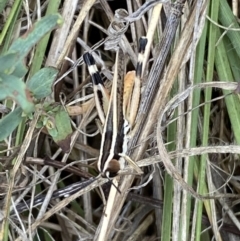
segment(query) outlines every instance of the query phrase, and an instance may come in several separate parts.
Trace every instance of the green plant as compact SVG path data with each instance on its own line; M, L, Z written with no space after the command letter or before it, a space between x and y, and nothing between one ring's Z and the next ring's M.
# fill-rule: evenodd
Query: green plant
M30 118L35 111L41 111L42 115L38 123L38 127L46 127L49 133L58 144L61 140L70 135L71 131L70 121L66 112L61 106L55 107L54 109L50 108L51 102L46 103L43 105L40 101L51 94L53 82L57 76L58 70L52 67L46 67L39 70L25 83L27 77L28 69L24 62L24 60L30 51L44 35L62 23L61 15L57 14L51 14L43 18L35 24L34 24L32 28L20 38L19 38L10 46L9 50L4 53L0 56L0 100L11 99L8 103L10 108L14 100L19 106L0 120L0 140L2 140L9 136L25 117ZM50 119L55 120L50 125ZM62 120L65 125L62 125Z

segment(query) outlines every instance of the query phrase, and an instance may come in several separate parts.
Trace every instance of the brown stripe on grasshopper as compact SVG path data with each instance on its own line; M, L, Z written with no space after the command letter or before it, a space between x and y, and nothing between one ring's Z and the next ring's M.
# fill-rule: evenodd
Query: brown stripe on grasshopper
M114 75L114 79L111 94L110 100L110 104L113 108L112 114L118 113L118 118L119 119L115 118L119 125L117 129L113 126L113 130L118 130L117 135L112 134L113 138L115 136L118 138L115 141L115 151L109 154L108 158L105 162L101 162L101 159L99 159L100 163L103 165L101 170L106 176L111 177L117 175L119 170L123 169L125 162L125 160L136 170L138 174L142 173L141 169L137 165L130 157L126 156L127 150L128 134L129 130L133 127L137 112L140 99L141 78L142 70L142 64L145 47L147 43L147 39L143 37L140 40L140 44L139 51L137 68L136 72L134 71L128 72L124 80L124 90L123 101L120 89L123 81L119 81L118 85L116 87L117 80L122 80L123 77L115 78L118 74L118 70L117 65L122 66L124 65L118 63L118 58L116 58L116 62ZM119 60L124 59L120 57ZM115 108L118 107L118 110ZM114 120L114 118L111 119Z
M99 158L97 164L98 169L103 177L112 177L116 176L119 170L123 169L126 160L131 164L138 173L141 173L141 169L128 157L126 156L128 139L127 135L130 129L133 127L138 109L140 98L142 63L145 47L147 43L147 39L143 37L140 41L138 61L136 72L134 71L129 72L125 77L124 84L124 96L123 93L123 72L124 74L123 66L125 66L123 62L124 56L121 48L117 51L113 81L106 117L104 124ZM84 60L88 66L89 70L94 82L96 77L97 70L96 66L93 71L91 66L95 66L95 61L91 55L85 53ZM101 85L104 88L103 82ZM99 96L95 97L99 99Z
M107 111L108 107L109 98L109 93L107 89L105 87L103 81L95 63L95 61L92 55L88 52L83 55L83 59L88 68L89 73L91 76L93 85L93 89L95 98L95 102L99 117L102 123L102 125L105 121Z
M115 152L118 136L118 118L116 113L117 111L117 96L118 98L117 91L117 84L118 72L116 67L112 87L110 98L106 98L106 104L102 105L103 101L102 97L105 96L101 93L106 93L106 88L105 90L104 84L98 71L93 57L90 53L85 53L83 56L84 61L88 67L89 72L92 78L93 85L96 105L97 110L101 121L103 125L103 130L99 158L97 163L97 167L102 176L110 177L115 176L120 169L120 166L117 160L119 157ZM117 60L116 65L117 67ZM117 57L118 60L118 54Z
M122 106L122 80L121 75L119 69L119 65L120 67L119 61L123 60L123 53L121 49L118 49L116 57L114 75L108 109L104 125L99 157L97 165L98 169L102 176L107 177L112 177L116 176L119 170L123 168L123 163L119 162L120 159L119 152L122 152L123 137L122 130L123 123Z

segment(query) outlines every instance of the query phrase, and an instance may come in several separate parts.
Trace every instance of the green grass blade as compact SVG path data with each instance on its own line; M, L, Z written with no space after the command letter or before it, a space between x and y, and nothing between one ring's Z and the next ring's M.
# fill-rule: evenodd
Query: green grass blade
M232 28L239 29L239 25L237 19L233 14L232 10L231 10L229 5L227 1L226 0L222 0L220 1L219 16L219 21L224 27L228 28L228 27ZM225 32L227 33L226 34L230 40L234 48L234 49L240 58L240 45L239 47L240 39L240 32L238 31L229 30Z
M13 34L14 36L14 30L16 27L17 21L19 17L20 12L21 14L22 5L22 1L20 5L19 3L18 5L11 20L11 22L9 26L5 37L4 38L3 44L1 49L1 53L5 53L9 48L9 47L11 44L11 42L14 37Z
M172 233L171 235L172 227L172 212L169 212L169 210L172 210L173 201L173 197L174 183L172 177L170 177L170 175L166 173L165 176L164 191L165 189L164 199L162 225L162 229L161 227L162 233L161 240L163 240L170 241L171 239ZM176 136L176 122L175 122L170 125L169 124L167 136L168 136L168 141L170 144L173 140L173 143L168 146L168 151L175 150L176 148L175 144Z
M41 68L45 54L48 43L49 43L50 33L47 33L39 42L36 47L35 54L34 52L33 62L30 69L29 74L30 77L34 74ZM46 14L47 15L53 14L58 12L58 9L61 2L60 0L57 0L53 1L49 1L49 2Z
M19 15L17 13L20 5L22 4L22 0L16 0L13 5L11 11L9 15L6 23L4 24L3 29L0 35L0 46L1 46L3 42L8 30L10 25L11 25L12 21L15 17L17 15Z
M223 41L221 41L217 47L216 50L216 54L215 63L219 77L221 81L233 81L234 79L233 74L232 76L232 71L228 56L228 50L227 52ZM240 101L237 95L230 95L225 98L225 100L228 112L235 138L237 143L240 144L240 128L239 130L240 122L240 115L239 117L240 109ZM228 94L231 92L224 90L226 91L223 91L224 94ZM220 36L220 32L218 32L218 36Z
M209 23L208 45L207 68L206 77L206 81L212 81L213 77L214 66L215 48L216 39L217 33L217 28L213 23ZM210 109L211 105L207 103L204 107L203 128L202 143L203 147L208 145L209 132L210 120ZM200 194L204 194L204 189L206 177L206 173L207 155L202 155L200 159L200 164L199 177L198 179L199 183L198 190ZM197 212L196 235L196 241L200 241L201 237L202 226L202 216L203 202L198 202ZM210 16L213 21L217 21L218 17L219 7L219 0L211 1L210 8L209 7L210 12ZM212 88L207 88L205 91L205 102L209 102L211 100L212 92Z

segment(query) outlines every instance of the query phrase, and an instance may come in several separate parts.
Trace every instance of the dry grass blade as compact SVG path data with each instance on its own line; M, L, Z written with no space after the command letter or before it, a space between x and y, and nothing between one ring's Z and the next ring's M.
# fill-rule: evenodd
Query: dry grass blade
M102 241L141 240L188 241L233 240L231 236L236 235L235 240L240 240L240 224L237 211L239 207L240 103L239 67L240 55L239 9L237 1L217 0L213 1L201 0L157 0L127 1L107 0L23 1L17 0L12 4L0 4L2 25L0 53L0 76L17 77L25 91L10 88L8 96L1 77L0 85L0 103L0 165L0 189L1 221L0 240L89 240ZM12 40L24 35L21 41L27 39L36 28L30 28L46 15L57 16L59 12L64 20L63 24L47 34L38 42L18 61L18 53L8 53ZM44 66L55 66L54 78L42 74L37 82L31 82L40 69L51 69ZM86 51L96 61L96 67L90 60L84 64ZM24 107L25 102L34 107L28 114ZM129 70L131 74L127 82L121 81ZM92 76L102 80L95 86ZM28 97L22 103L18 94ZM116 49L122 57L116 60ZM12 113L17 118L7 119ZM9 136L3 135L9 127ZM102 100L105 92L109 98ZM14 131L8 126L18 126ZM112 171L113 163L118 167ZM104 114L98 111L102 107Z
M170 61L169 66L164 77L157 96L157 100L161 98L161 102L155 102L155 106L160 109L159 120L157 130L157 140L160 157L163 161L167 171L177 180L181 183L182 187L187 190L193 195L199 198L201 198L192 188L188 186L176 169L172 163L169 158L162 138L161 131L161 121L163 120L164 104L165 104L170 90L175 79L176 78L184 57L185 53L190 46L189 44L192 38L192 32L194 28L194 20L196 8L195 7L195 11L192 12L192 14L186 23L185 28L180 39L172 57ZM197 3L195 6L197 7Z
M74 41L76 40L79 29L85 18L90 9L96 1L97 0L87 0L89 1L84 1L84 3L79 14L77 19L65 43L64 48L61 53L61 54L58 59L56 65L57 68L60 68L62 64L65 57L66 56L68 56L68 52L70 51L71 46L72 46Z
M55 213L56 213L62 209L66 206L72 201L74 200L79 196L83 195L83 193L88 192L93 189L97 187L102 185L108 181L109 180L103 179L99 180L96 180L90 184L84 189L63 200L61 201L54 207L48 211L39 219L32 223L30 228L29 231L33 232L41 223L48 219ZM16 241L20 241L22 239L20 238L18 239L16 239Z
M9 217L9 212L11 204L13 187L14 187L16 175L19 169L24 157L26 154L27 150L29 147L33 135L34 129L35 131L36 125L40 114L38 111L34 116L34 118L30 125L24 141L21 147L18 155L15 161L15 163L11 173L10 174L9 182L9 186L5 201L4 210L3 218L2 216L1 230L4 230L6 225L7 225L8 215ZM3 232L1 232L0 235L0 240L3 240Z

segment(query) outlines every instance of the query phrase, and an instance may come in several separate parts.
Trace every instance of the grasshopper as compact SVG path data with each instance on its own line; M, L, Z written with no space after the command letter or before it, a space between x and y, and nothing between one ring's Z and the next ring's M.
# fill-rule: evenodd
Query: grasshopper
M134 125L138 109L140 99L141 85L142 63L145 47L147 43L147 39L144 37L140 38L138 61L136 71L131 71L126 74L123 82L121 72L124 56L122 49L118 49L116 56L115 67L111 92L110 96L104 85L104 83L96 66L93 56L88 52L83 55L83 59L87 66L92 79L95 101L98 114L103 126L103 130L99 158L98 157L97 167L102 176L110 178L116 176L120 170L122 170L125 166L124 158L131 164L138 173L142 173L140 169L130 158L126 156L127 150L128 136L130 131Z

